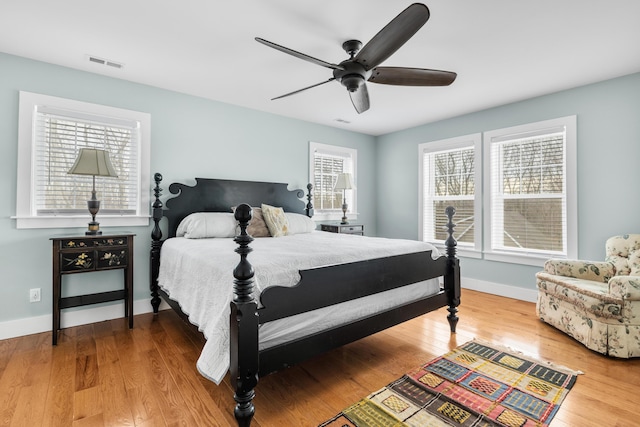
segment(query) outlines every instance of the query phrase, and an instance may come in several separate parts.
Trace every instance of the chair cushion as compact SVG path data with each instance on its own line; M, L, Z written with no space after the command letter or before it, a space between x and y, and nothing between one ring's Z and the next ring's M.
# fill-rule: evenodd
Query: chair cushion
M624 315L623 310L624 299L610 294L608 284L600 282L561 276L552 275L544 272L537 273L537 285L539 292L543 292L564 301L570 303L583 312L601 318L622 321Z

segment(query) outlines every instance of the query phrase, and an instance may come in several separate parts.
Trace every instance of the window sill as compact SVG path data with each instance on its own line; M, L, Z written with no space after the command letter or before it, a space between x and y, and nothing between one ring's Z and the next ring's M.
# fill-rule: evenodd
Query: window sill
M338 213L333 212L331 213L324 213L316 211L314 213L313 220L317 222L324 221L334 221L342 219L342 212ZM348 220L353 220L353 221L357 220L357 213L347 213Z
M484 259L491 261L519 264L540 267L544 267L545 261L551 258L567 258L559 254L554 254L550 253L546 254L520 254L501 252L484 252Z
M86 228L91 219L89 215L80 217L76 216L27 217L19 217L15 216L10 218L16 220L16 229L22 229L53 228L74 228L79 227ZM149 226L150 221L150 216L120 216L98 215L96 219L100 224L100 228L109 227Z

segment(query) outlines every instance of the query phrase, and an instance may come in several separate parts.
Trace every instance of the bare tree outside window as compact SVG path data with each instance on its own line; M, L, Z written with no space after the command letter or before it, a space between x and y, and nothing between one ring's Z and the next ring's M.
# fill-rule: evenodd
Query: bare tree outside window
M448 237L446 225L448 220L444 212L448 206L453 206L456 210L454 236L460 245L476 249L476 206L477 202L476 185L477 174L476 165L476 147L479 143L480 134L457 138L453 140L446 140L423 144L422 148L423 214L422 239L426 241L439 242L444 242Z
M497 161L502 172L497 192L499 196L497 206L502 205L502 236L499 241L505 248L522 248L546 251L564 251L563 229L564 183L564 135L556 133L533 138L508 141L497 144Z

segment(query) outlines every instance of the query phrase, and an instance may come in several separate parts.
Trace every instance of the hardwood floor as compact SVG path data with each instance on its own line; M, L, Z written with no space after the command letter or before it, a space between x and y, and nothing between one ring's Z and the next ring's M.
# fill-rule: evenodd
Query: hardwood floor
M52 347L50 332L0 341L0 426L234 426L232 393L227 377L219 387L200 376L195 367L202 343L200 336L190 331L172 311L164 311L156 316L148 314L135 316L135 329L129 330L124 319L65 329L61 332L58 347ZM464 290L457 335L451 335L442 309L313 359L290 369L262 378L257 388L256 413L252 427L314 426L370 392L375 391L412 368L474 338L509 346L536 357L583 371L552 423L552 427L569 426L592 426L623 427L640 425L640 359L624 360L611 359L593 352L535 317L535 304Z

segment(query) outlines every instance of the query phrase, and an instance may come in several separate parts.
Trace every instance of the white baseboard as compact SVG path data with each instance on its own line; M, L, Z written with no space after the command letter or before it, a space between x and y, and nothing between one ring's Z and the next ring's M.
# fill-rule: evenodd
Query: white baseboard
M465 277L461 277L461 287L482 292L506 297L531 302L536 302L537 298L537 290L508 285L501 284Z
M123 317L123 303L109 305L76 310L61 313L61 327L65 328L103 321ZM52 314L1 322L0 323L0 340L49 331L52 329ZM520 287L494 283L470 278L461 277L462 288L498 295L531 302L535 302L537 298L537 291ZM134 301L134 314L150 313L152 309L149 299ZM163 310L170 308L163 300L159 309Z
M61 312L61 327L65 328L103 321L119 318L123 317L124 312L123 303L114 304L71 311ZM45 315L8 321L4 322L0 322L0 340L50 331L52 330L52 314ZM152 312L152 307L149 299L134 301L133 311L134 315ZM160 307L161 310L171 308L162 300Z

